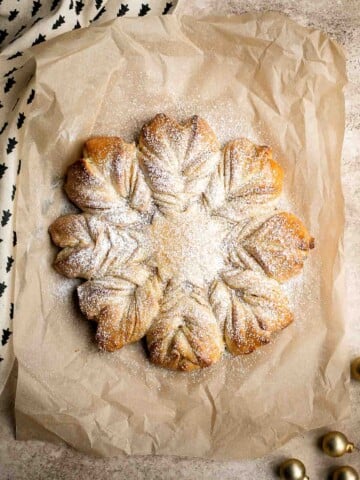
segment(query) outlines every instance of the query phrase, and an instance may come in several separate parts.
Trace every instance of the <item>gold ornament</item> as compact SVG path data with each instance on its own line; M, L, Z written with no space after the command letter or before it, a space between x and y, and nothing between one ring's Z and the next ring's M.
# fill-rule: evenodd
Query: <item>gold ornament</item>
M347 453L351 453L354 449L354 444L348 441L347 437L342 433L337 431L333 431L327 433L322 440L322 448L324 452L328 455L332 457L339 457Z
M332 480L359 480L359 476L358 474L352 467L348 466L341 466L334 471L332 475Z
M305 466L300 460L292 458L287 460L280 465L279 473L282 480L309 480L309 476L306 476Z
M358 357L354 359L351 364L351 374L353 379L360 381L360 357Z

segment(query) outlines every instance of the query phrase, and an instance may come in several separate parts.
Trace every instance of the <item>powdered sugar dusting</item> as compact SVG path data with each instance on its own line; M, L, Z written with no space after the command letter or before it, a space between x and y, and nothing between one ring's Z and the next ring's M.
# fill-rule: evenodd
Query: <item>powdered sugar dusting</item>
M224 247L222 243L226 234L223 221L211 215L198 204L189 211L166 216L158 214L154 217L150 231L152 241L160 276L164 282L176 277L180 282L189 282L195 285L202 286L208 285L218 274L224 266Z

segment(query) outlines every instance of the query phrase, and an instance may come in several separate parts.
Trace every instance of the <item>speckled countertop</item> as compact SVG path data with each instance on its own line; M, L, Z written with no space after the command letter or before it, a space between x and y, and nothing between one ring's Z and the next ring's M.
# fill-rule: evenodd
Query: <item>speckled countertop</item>
M327 479L332 466L346 463L354 466L360 471L360 451L341 459L334 460L322 454L317 445L318 439L326 429L312 432L294 439L285 446L272 454L254 461L230 462L220 462L172 457L142 457L136 456L127 458L97 459L80 454L70 449L37 441L20 442L14 441L13 397L16 381L14 372L0 401L0 478L12 480L33 479L111 479L115 480L128 479L218 479L269 480L277 478L275 473L277 464L285 457L294 456L301 458L306 465L311 480ZM226 14L238 14L253 10L259 11L270 10L283 12L302 25L316 27L326 32L342 46L346 53L349 84L346 89L346 104L347 114L342 173L346 210L345 250L348 305L347 323L350 348L353 356L360 355L360 325L359 316L360 294L360 0L280 0L271 2L264 0L197 0L192 2L181 0L176 13L201 15L213 13ZM348 420L334 426L360 446L360 384L353 381L351 385L351 416Z

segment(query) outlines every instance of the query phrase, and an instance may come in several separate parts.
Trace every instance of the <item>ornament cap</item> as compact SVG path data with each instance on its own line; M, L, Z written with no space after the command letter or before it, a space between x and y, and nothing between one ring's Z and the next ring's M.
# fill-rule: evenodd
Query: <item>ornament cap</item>
M349 453L353 452L354 448L354 444L355 443L349 442L346 447L346 452Z

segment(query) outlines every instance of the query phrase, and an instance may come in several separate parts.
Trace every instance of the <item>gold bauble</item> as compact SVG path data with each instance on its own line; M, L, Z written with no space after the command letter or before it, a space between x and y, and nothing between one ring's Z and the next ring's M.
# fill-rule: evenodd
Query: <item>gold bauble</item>
M351 374L353 379L360 381L360 357L358 357L354 359L351 364Z
M324 452L328 455L332 457L339 457L347 453L351 453L354 448L354 444L348 441L347 437L342 433L337 431L333 431L327 433L322 440L322 448Z
M282 480L309 480L309 477L306 476L305 466L300 460L292 458L287 460L280 465L279 473Z
M348 466L341 466L334 471L332 475L332 480L359 480L359 476L358 474L352 467Z

